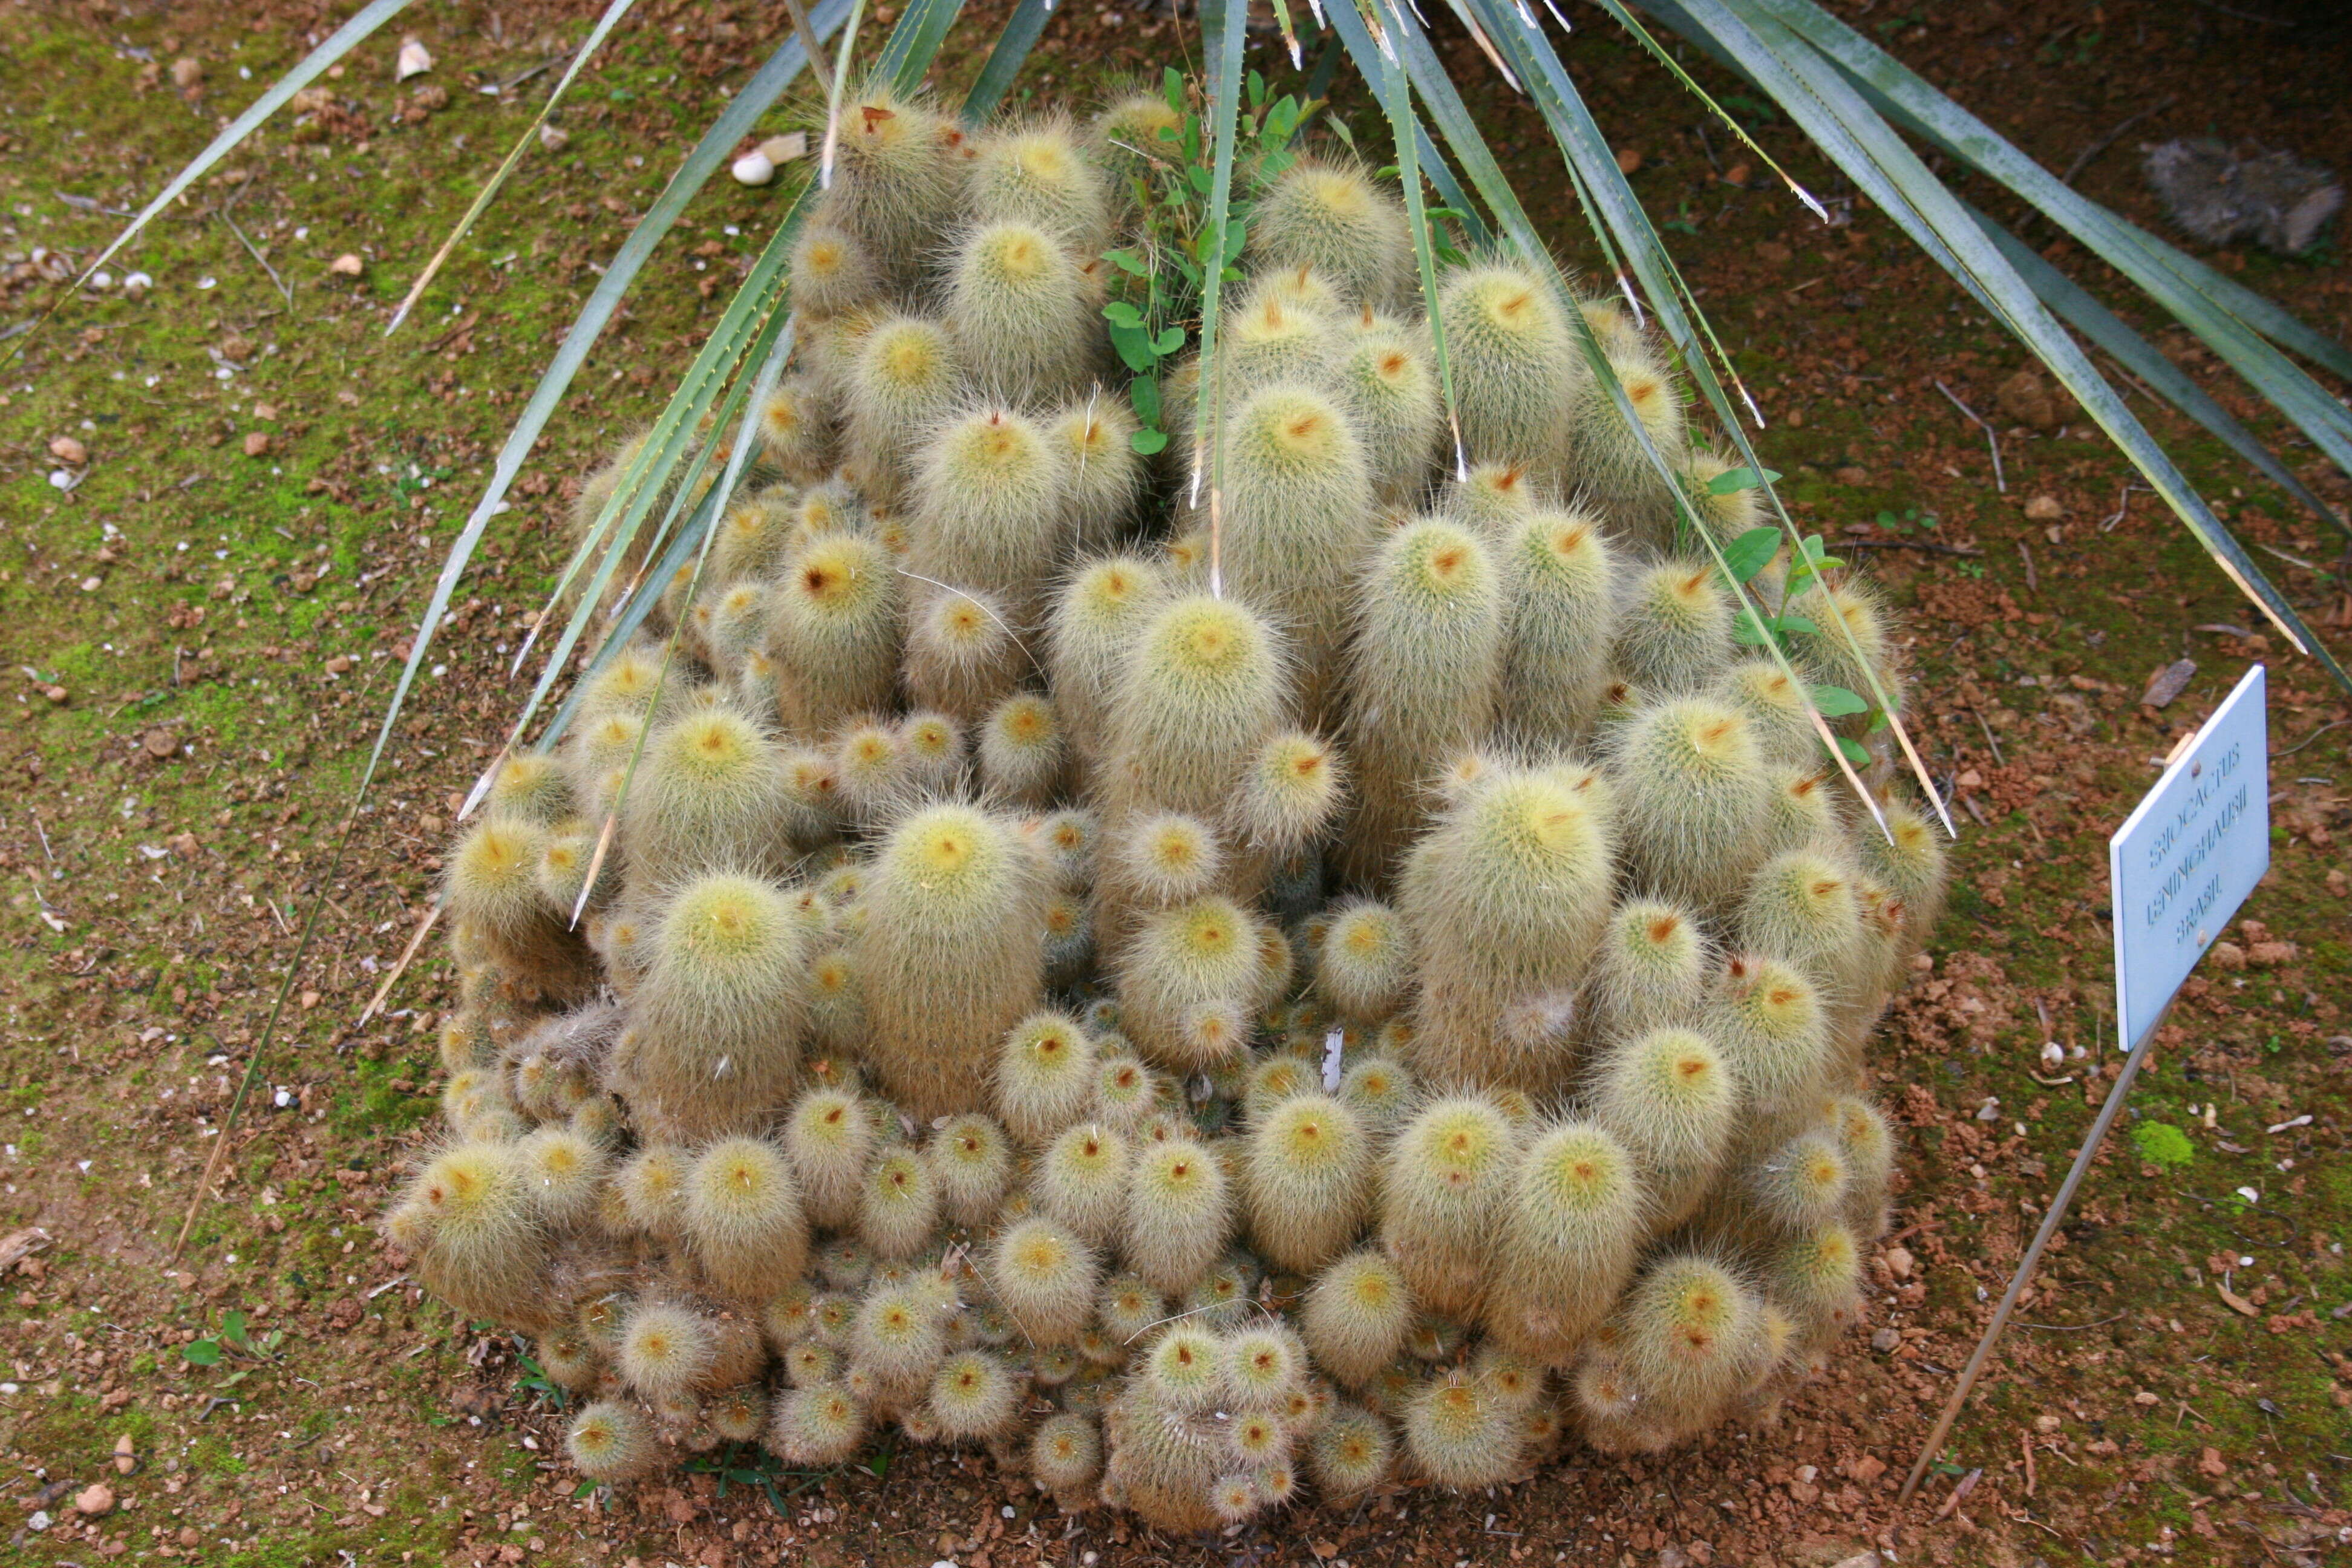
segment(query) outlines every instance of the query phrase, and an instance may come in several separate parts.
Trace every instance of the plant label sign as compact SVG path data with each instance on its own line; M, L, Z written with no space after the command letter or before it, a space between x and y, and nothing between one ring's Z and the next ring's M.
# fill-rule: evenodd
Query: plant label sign
M2254 665L2203 726L2168 758L2162 775L2109 841L2119 1036L2126 1049L2136 1051L2188 975L2266 871L2269 863L2266 685L2264 667Z

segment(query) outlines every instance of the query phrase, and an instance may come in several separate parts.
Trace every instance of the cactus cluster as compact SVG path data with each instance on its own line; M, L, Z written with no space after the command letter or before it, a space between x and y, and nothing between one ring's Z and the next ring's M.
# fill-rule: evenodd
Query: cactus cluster
M1653 1450L1770 1410L1864 1311L1857 1259L1882 1227L1894 1146L1864 1089L1864 1042L1936 916L1940 845L1882 760L1868 769L1889 834L1845 791L1783 668L1735 640L1731 594L1687 531L1726 512L1661 352L1609 303L1566 300L1523 262L1490 256L1440 280L1466 466L1457 473L1399 205L1350 165L1303 160L1262 194L1225 365L1220 489L1193 494L1181 458L1140 458L1103 348L1104 249L1124 223L1118 160L1155 157L1153 101L970 134L911 100L869 90L841 114L838 175L802 236L793 277L801 346L694 593L676 583L646 642L593 675L561 746L506 761L448 863L446 901L463 993L444 1035L447 1133L387 1220L423 1279L456 1309L534 1335L547 1376L579 1396L568 1451L585 1477L620 1481L723 1442L760 1442L795 1466L841 1462L886 1422L919 1440L980 1443L1073 1509L1108 1501L1174 1531L1228 1526L1299 1497L1348 1498L1397 1478L1472 1488L1518 1476L1565 1443ZM1578 310L1698 499L1684 521L1593 388ZM1896 639L1860 584L1812 589L1895 690ZM1839 679L1853 651L1825 639L1796 650L1802 679Z

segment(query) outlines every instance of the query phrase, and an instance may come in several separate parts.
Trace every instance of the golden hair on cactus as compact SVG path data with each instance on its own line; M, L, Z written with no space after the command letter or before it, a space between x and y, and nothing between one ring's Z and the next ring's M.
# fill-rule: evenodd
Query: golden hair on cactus
M1331 399L1305 384L1278 381L1243 401L1229 414L1223 457L1222 569L1226 588L1260 614L1286 628L1296 653L1303 713L1311 720L1322 711L1339 675L1339 660L1349 626L1352 584L1360 562L1378 545L1378 527L1367 454L1349 418Z
M1444 1085L1516 1087L1538 1093L1560 1087L1568 1068L1572 998L1608 913L1612 871L1612 815L1603 792L1581 773L1496 767L1468 785L1414 845L1401 879L1398 901L1415 954L1421 991L1408 1060L1419 1077Z
M1446 426L1440 384L1433 367L1427 332L1418 321L1409 326L1367 311L1343 324L1339 345L1332 353L1325 380L1361 446L1375 496L1383 502L1402 507L1412 503Z
M909 693L919 705L938 710L958 721L975 723L1016 687L1029 667L1025 652L1013 631L1003 605L992 596L953 589L931 592L919 600L910 617L903 672Z
M1513 1479L1521 1467L1525 1435L1517 1409L1496 1396L1469 1370L1457 1368L1439 1373L1421 1386L1407 1402L1402 1417L1406 1450L1415 1468L1433 1484L1454 1489L1487 1487Z
M1283 174L1254 208L1251 223L1251 253L1265 269L1310 268L1324 277L1352 304L1384 310L1401 302L1410 288L1412 266L1412 242L1403 213L1395 199L1353 165L1309 160L1297 163Z
M1399 855L1423 823L1425 782L1452 756L1484 736L1492 721L1500 665L1504 582L1490 554L1474 531L1448 520L1425 516L1390 533L1357 584L1353 642L1346 675L1350 697L1347 746L1355 778L1355 811L1343 839L1342 860L1349 879L1366 887L1384 888Z
M1559 749L1581 739L1599 713L1611 674L1608 655L1621 614L1620 582L1625 569L1595 518L1574 510L1531 510L1496 534L1496 552L1507 586L1504 611L1503 667L1496 715L1506 730L1528 744Z
M583 1476L594 1482L608 1484L634 1479L657 1468L662 1458L650 1425L636 1406L616 1400L602 1400L583 1405L572 1416L565 1435L565 1452Z
M416 1240L419 1277L435 1294L468 1314L530 1325L541 1322L548 1305L544 1298L548 1262L546 1233L535 1214L526 1172L512 1145L477 1142L457 1143L438 1154L409 1185L390 1223L404 1234L404 1245Z
M1089 1243L1099 1244L1113 1237L1125 1214L1131 1160L1129 1141L1119 1131L1100 1122L1086 1121L1071 1125L1054 1140L1038 1163L1034 1179L1034 1195L1041 1210Z
M1701 1031L1716 1045L1740 1087L1745 1107L1759 1124L1768 1129L1808 1113L1821 1092L1829 1050L1824 1011L1817 990L1800 970L1771 957L1740 953L1728 961L1716 982L1715 994L1699 1022Z
M1643 703L1627 718L1611 760L1628 860L1636 885L1668 899L1706 906L1741 888L1759 861L1769 805L1770 783L1749 722L1738 710L1703 697Z
M1067 753L1055 703L1046 695L1021 690L1004 699L991 711L981 727L978 749L979 774L983 788L993 797L1013 804L1034 807L1051 804L1059 792L1066 772Z
M1594 508L1613 521L1620 534L1664 546L1672 540L1680 513L1681 473L1685 465L1685 416L1680 384L1635 331L1623 343L1604 348L1604 357L1625 406L1598 375L1588 379L1570 419L1579 485ZM1674 478L1662 476L1653 458L1653 450Z
M1269 626L1246 607L1231 600L1188 596L1167 603L1153 614L1130 650L1113 703L1110 742L1100 784L1112 805L1121 813L1156 806L1213 817L1254 752L1284 719L1288 697L1281 647Z
M1592 1331L1601 1323L1630 1276L1644 1233L1645 1195L1632 1154L1602 1125L1569 1120L1542 1130L1520 1158L1515 1187L1500 1205L1493 1281L1483 1308L1489 1342L1550 1367L1570 1367Z
M861 1182L857 1222L858 1237L879 1258L902 1262L917 1258L929 1243L940 1215L940 1184L929 1164L914 1151L902 1147L883 1150L867 1168Z
M1244 1205L1250 1234L1259 1252L1277 1268L1309 1274L1349 1246L1368 1217L1373 1193L1373 1147L1369 1134L1345 1102L1321 1094L1301 1094L1285 1100L1252 1126L1243 1169Z
M1244 1042L1228 1038L1211 1055L1202 1049L1215 1043L1187 1030L1188 1015L1204 1005L1239 1002L1252 992L1256 963L1254 923L1246 912L1229 900L1213 896L1194 900L1155 913L1145 919L1119 958L1117 970L1122 1016L1128 1033L1150 1059L1168 1067L1192 1070L1231 1056Z
M843 1463L854 1457L868 1431L866 1412L840 1382L825 1381L799 1387L777 1404L767 1440L770 1446L790 1464L827 1467Z
M1060 236L1077 255L1097 255L1110 241L1109 192L1103 174L1088 158L1069 119L1056 115L1009 127L980 137L974 146L970 175L971 206L981 221L1013 220L1036 225Z
M1048 1218L1037 1217L1016 1224L1000 1234L990 1256L987 1277L996 1297L1031 1343L1042 1346L1075 1344L1093 1316L1101 1263L1088 1244L1074 1232Z
M1104 748L1114 690L1123 669L1127 649L1157 605L1164 586L1160 567L1138 555L1115 554L1095 558L1072 574L1054 598L1049 616L1045 666L1057 709L1080 768L1092 771Z
M747 1300L765 1300L788 1286L800 1273L808 1257L808 1228L797 1185L783 1151L762 1138L737 1137L719 1140L705 1147L691 1167L685 1186L682 1222L694 1256L708 1279L724 1294Z
M1643 689L1663 694L1701 691L1715 681L1731 657L1734 601L1721 585L1719 569L1709 560L1684 558L1661 562L1633 577L1617 625L1615 653L1620 668Z
M1657 1404L1657 1418L1680 1431L1692 1431L1710 1423L1765 1367L1766 1342L1761 1305L1752 1289L1727 1268L1704 1254L1685 1253L1668 1256L1651 1264L1620 1305L1613 1342L1632 1384Z
M886 552L870 536L831 532L810 541L792 558L775 584L766 634L766 650L778 666L778 705L785 724L805 734L825 731L849 715L886 708L892 694L904 635L900 579Z
M769 883L742 876L713 874L688 883L667 902L653 941L653 959L632 1000L632 1026L615 1046L612 1071L643 1118L688 1140L747 1129L784 1100L796 1080L808 1005L805 942L786 896Z
M1412 1120L1391 1147L1381 1194L1380 1233L1381 1244L1423 1310L1459 1316L1475 1313L1491 1282L1496 1227L1515 1178L1520 1150L1513 1125L1491 1101L1473 1096L1435 1100Z
M647 886L671 885L698 871L780 868L789 854L787 798L781 753L756 723L729 708L714 707L688 711L647 737L624 804L621 834L633 880Z
M967 197L964 133L926 104L899 94L877 79L846 89L838 110L834 182L815 215L856 235L883 270L889 288L903 294L921 282L924 264L940 235L952 229L962 216Z
M1038 938L1048 886L1040 861L1003 819L971 806L941 804L913 814L898 823L873 864L867 917L854 951L867 990L868 1060L885 1091L919 1120L979 1109L986 1103L987 1079L1004 1033L1036 1007L1042 990L1043 954Z
M1692 910L1667 901L1635 899L1622 903L1612 912L1595 958L1586 995L1588 1038L1608 1041L1627 1040L1654 1028L1690 1022L1704 1004L1711 958L1702 922Z
M1532 268L1512 261L1454 269L1441 284L1439 312L1453 372L1462 440L1471 461L1524 466L1547 481L1560 471L1569 450L1569 419L1589 374L1551 285Z
M1402 1353L1415 1317L1415 1304L1402 1274L1383 1251L1369 1248L1346 1254L1321 1268L1310 1284L1300 1317L1300 1328L1317 1365L1349 1388L1364 1387Z
M977 223L955 245L945 293L946 316L977 385L995 396L1024 403L1057 401L1090 382L1106 339L1099 327L1102 279L1099 262L1081 262L1056 235L1032 223L1003 219Z
M1068 454L1033 420L1010 406L989 405L971 409L944 423L931 439L913 491L910 569L933 581L991 595L1024 622L1034 620L1043 607L1045 585L1072 544L1073 521L1069 513Z
M1229 1185L1223 1166L1206 1147L1189 1138L1176 1137L1141 1148L1131 1167L1120 1237L1120 1251L1130 1267L1156 1288L1170 1292L1181 1292L1209 1266L1223 1245L1231 1220Z
M973 1112L952 1117L935 1133L924 1152L938 1190L941 1213L949 1223L976 1231L988 1224L1003 1200L1012 1174L1012 1153L1003 1129L987 1116Z
M1139 427L1123 400L1096 392L1065 405L1046 426L1047 440L1063 448L1067 500L1076 547L1083 552L1105 548L1126 529L1144 480L1142 462L1131 443Z
M1096 1051L1093 1041L1076 1021L1058 1012L1040 1012L1024 1018L1006 1033L996 1064L994 1081L995 1106L1008 1131L1019 1142L1035 1147L1048 1142L1086 1112L1093 1098Z

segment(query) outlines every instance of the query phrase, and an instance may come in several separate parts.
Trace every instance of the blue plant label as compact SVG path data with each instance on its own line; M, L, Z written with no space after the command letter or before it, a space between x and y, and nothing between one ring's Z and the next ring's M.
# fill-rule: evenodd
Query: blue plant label
M2266 679L2263 666L2253 665L2204 725L2168 759L2162 775L2109 841L2119 1034L2127 1049L2137 1049L2170 999L2264 874L2269 863Z

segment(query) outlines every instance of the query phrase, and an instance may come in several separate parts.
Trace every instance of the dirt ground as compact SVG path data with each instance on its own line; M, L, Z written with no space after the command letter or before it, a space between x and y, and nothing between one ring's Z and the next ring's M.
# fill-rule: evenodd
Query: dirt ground
M1804 521L1864 555L1908 613L1923 743L1959 804L1954 896L1932 959L1892 1012L1874 1064L1906 1142L1895 1228L1871 1258L1872 1319L1774 1426L1630 1463L1580 1453L1484 1497L1402 1489L1347 1512L1302 1507L1233 1538L1168 1542L1098 1512L1072 1518L971 1451L887 1447L817 1476L725 1457L673 1481L598 1492L561 1465L558 1401L504 1338L426 1301L373 1228L388 1191L430 1137L447 969L429 944L366 1027L356 1022L425 914L453 810L515 711L506 665L560 564L562 507L586 467L657 405L781 208L780 194L720 181L697 200L590 361L485 547L341 858L336 835L435 571L551 347L678 155L786 26L782 8L657 1L639 9L556 117L569 144L536 152L396 337L388 312L530 110L587 14L467 0L423 7L361 51L305 123L280 120L199 186L0 374L0 866L9 884L0 944L0 1532L13 1563L770 1564L1532 1563L1702 1564L2321 1563L2352 1542L2352 1321L2347 892L2352 704L2261 623L2089 427L2028 428L1999 391L2023 356L1861 201L1827 230L1768 185L1596 9L1575 5L1566 54L1772 422L1761 443ZM2182 132L2254 139L2352 169L2351 35L2324 5L1841 1L1835 5L2060 170L2125 126L2080 172L2084 191L2148 222L2136 145ZM282 3L226 9L31 5L0 3L0 338L30 321L131 209L341 13ZM2183 999L1994 1368L1913 1505L1895 1492L2116 1069L2104 844L2168 749L2256 659L2273 668L2273 870ZM2139 410L2343 658L2352 658L2342 540L2137 393ZM1023 86L1050 99L1185 58L1174 24L1066 0ZM1546 136L1432 8L1513 176L1567 258L1592 257ZM2336 244L2300 262L2227 251L2219 262L2339 337L2352 336L2352 278ZM184 1251L173 1241L310 909L323 897L318 939ZM1844 189L1779 118L1735 94L1730 106L1816 191ZM945 57L950 83L971 76L1003 12L980 5ZM2254 409L2179 332L2164 348L2242 416ZM2006 485L1938 384L1998 422ZM393 81L403 26L435 54L429 75ZM2166 705L2143 702L2152 674L2186 658L2196 674ZM2341 506L2352 485L2290 447L2307 479ZM2096 269L2039 226L2028 237L2088 282Z

